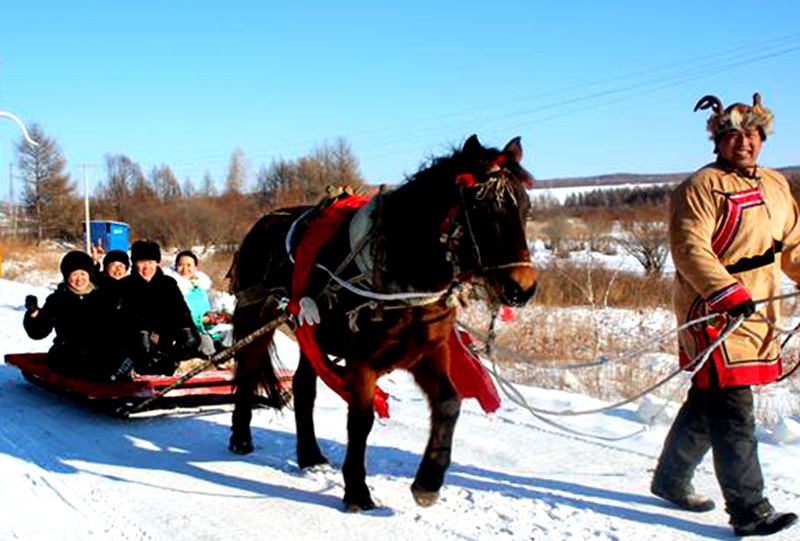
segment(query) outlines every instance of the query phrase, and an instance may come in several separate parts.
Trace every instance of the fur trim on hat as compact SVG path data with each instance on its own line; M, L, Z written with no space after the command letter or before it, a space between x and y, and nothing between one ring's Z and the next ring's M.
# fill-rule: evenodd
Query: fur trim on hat
M74 270L84 270L92 276L94 267L94 262L90 256L84 252L80 251L70 251L62 259L60 265L61 272L65 281Z
M731 130L746 131L756 129L760 132L762 140L766 140L768 135L772 134L773 122L773 115L771 111L761 105L761 96L756 92L753 96L753 105L749 106L742 103L734 103L723 110L722 102L716 96L708 95L700 99L695 106L694 111L711 108L713 112L707 122L707 129L712 140L717 141L722 135Z
M128 255L126 252L119 250L112 250L107 253L103 259L103 270L107 269L109 265L114 262L119 262L123 263L127 270L130 268L130 260Z
M151 241L138 240L131 246L131 261L134 262L142 260L153 260L160 263L161 259L161 254L159 245L155 242Z

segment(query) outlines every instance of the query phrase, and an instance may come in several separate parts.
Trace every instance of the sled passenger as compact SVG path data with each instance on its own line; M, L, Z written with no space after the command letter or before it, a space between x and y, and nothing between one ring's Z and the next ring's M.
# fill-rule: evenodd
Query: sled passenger
M37 297L30 295L25 300L26 311L22 325L31 339L45 339L54 329L56 336L47 356L48 367L54 372L84 379L97 380L112 380L124 363L122 352L107 341L108 334L105 325L105 298L93 281L94 265L92 258L84 252L72 251L63 256L60 267L64 280L46 300L40 309Z
M130 268L130 261L127 253L121 250L110 250L104 257L102 261L102 276L106 278L119 281L127 275Z
M133 244L131 250L133 272L122 280L119 313L122 324L123 341L129 356L133 359L135 372L139 374L173 375L180 361L196 356L199 339L188 307L174 279L165 275L159 267L161 257L159 245L155 242L139 240Z
M800 281L800 213L785 178L776 171L757 165L757 156L772 127L772 113L760 104L760 96L755 93L752 105L737 103L725 109L717 98L709 95L700 100L694 110L712 108L707 126L715 145L716 161L701 168L674 191L670 212L670 244L676 270L674 305L679 324L713 313L725 314L683 330L679 337L680 364L687 368L720 334L727 324L744 317L744 323L727 337L695 375L687 397L668 434L652 480L651 492L689 511L713 510L715 502L694 492L691 482L694 472L709 449L713 452L714 467L734 532L740 536L773 534L797 522L797 514L776 512L764 494L764 481L757 452L752 385L774 383L782 371L780 348L772 323L780 319L779 301L755 302L781 293L781 270L796 283Z
M207 330L214 326L216 316L212 311L209 295L211 284L211 280L209 276L198 269L198 257L191 251L186 250L181 252L176 256L174 268L166 268L165 274L174 278L191 313L191 317L200 337L199 351L206 356L212 356L215 352L214 338Z

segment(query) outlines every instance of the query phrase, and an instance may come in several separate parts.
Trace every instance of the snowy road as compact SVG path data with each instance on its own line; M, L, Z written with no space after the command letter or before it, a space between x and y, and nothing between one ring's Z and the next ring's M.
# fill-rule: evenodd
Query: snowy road
M516 409L505 409L489 419L468 403L458 428L454 462L438 505L424 510L415 506L408 490L426 435L427 414L421 396L402 375L386 386L392 395L392 419L374 428L368 457L369 483L382 508L356 516L341 512L342 479L339 470L344 454L344 408L337 397L324 391L320 396L319 437L334 467L303 473L295 467L292 415L260 410L255 417L256 452L244 458L227 452L229 413L217 411L188 415L149 417L128 421L112 419L57 397L24 381L10 366L0 367L0 412L0 465L2 469L0 539L74 539L167 540L287 538L296 539L431 539L731 539L723 512L695 515L671 509L647 494L647 481L664 430L657 430L621 445L602 444L540 428ZM772 478L770 495L778 507L800 507L796 478ZM605 417L589 429L625 430L635 426L624 413ZM699 488L720 497L707 468L698 477ZM794 539L796 530L774 539Z
M547 428L524 411L507 403L493 416L485 416L474 401L465 401L456 432L453 460L439 503L429 508L416 507L409 490L427 435L427 405L409 377L398 372L381 381L390 396L391 419L374 424L368 452L368 483L380 508L360 515L343 513L341 466L345 451L345 405L333 392L320 388L316 418L321 447L333 466L308 472L299 471L294 462L294 429L292 412L257 411L254 420L255 452L242 458L227 451L230 415L227 409L119 421L68 401L27 382L14 368L0 363L0 540L82 541L307 539L333 541L377 539L406 540L673 540L734 539L722 509L700 515L679 511L648 494L649 478L667 428L662 425L628 440L608 444ZM760 448L770 499L781 510L800 511L800 443L778 445L762 432ZM29 341L20 327L22 298L33 288L0 280L0 353L47 349L48 343ZM612 436L634 432L641 427L632 408L570 419L568 424L580 430ZM539 407L584 409L599 404L586 396L529 388L521 388ZM708 461L699 470L695 485L723 504ZM800 531L797 527L769 539L796 540ZM280 349L288 356L288 339Z

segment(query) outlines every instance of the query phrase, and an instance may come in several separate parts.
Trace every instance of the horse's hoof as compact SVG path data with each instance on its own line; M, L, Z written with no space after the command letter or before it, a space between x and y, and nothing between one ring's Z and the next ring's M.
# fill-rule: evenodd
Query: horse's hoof
M329 464L329 462L323 455L319 454L313 457L304 457L302 458L298 457L298 464L299 468L304 469L308 469Z
M229 443L229 450L234 453L240 455L246 455L253 452L254 448L252 440L234 441L232 437Z
M376 508L376 505L368 494L358 498L349 498L347 495L343 500L345 507L345 511L349 513L357 513L371 510Z
M426 490L420 487L412 485L411 492L416 504L422 507L429 507L437 503L439 495L438 491L434 492Z

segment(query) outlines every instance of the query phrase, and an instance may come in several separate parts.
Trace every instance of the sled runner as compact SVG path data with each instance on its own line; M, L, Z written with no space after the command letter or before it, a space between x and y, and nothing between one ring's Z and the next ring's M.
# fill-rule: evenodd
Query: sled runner
M45 362L46 353L5 354L5 363L20 370L25 379L50 391L76 401L84 403L109 414L121 416L133 406L154 397L181 378L188 370L184 363L173 376L136 375L132 381L113 382L84 380L52 372ZM234 385L234 369L207 369L200 372L171 389L152 403L151 408L156 409L224 404L232 402ZM291 383L291 372L279 373L280 384L288 388Z

